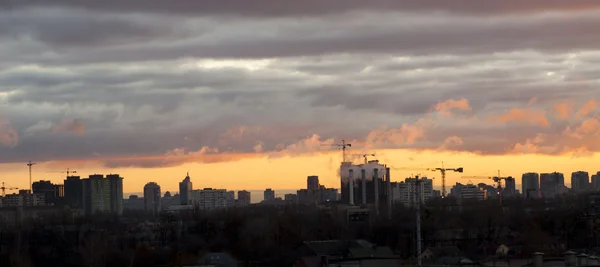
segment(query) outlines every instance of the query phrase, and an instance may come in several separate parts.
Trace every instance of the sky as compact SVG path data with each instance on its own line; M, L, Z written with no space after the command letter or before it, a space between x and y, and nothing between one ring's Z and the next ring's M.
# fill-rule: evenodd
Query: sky
M305 188L307 175L319 175L324 186L339 187L338 169L343 152L327 144L352 143L347 158L360 162L360 154L376 154L375 158L397 170L392 172L393 181L419 174L437 178L434 182L439 187L439 174L418 169L433 167L465 167L465 174L449 173L448 184L467 181L460 176L493 176L499 169L502 175L520 177L523 172L547 172L600 171L600 31L600 0L515 0L493 1L465 0L393 0L220 1L104 0L8 1L0 2L0 114L0 181L21 188L28 188L27 161L34 160L33 179L61 182L67 167L83 176L95 173L121 173L126 192L139 192L147 181L158 182L164 190L177 191L178 184L189 171L195 188L212 187L259 190L269 187L277 189Z

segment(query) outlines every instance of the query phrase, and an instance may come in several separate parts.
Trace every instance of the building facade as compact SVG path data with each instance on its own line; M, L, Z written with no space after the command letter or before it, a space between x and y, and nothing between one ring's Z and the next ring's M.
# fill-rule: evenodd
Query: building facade
M538 173L526 173L522 175L522 193L524 198L529 199L536 198L540 197L539 177L540 177Z
M403 182L393 183L391 187L392 187L392 198L395 203L400 203L407 207L414 207L418 203L424 203L428 200L433 199L433 180L424 177L419 179L420 185L417 185L415 178L408 178Z
M157 183L153 182L149 182L151 183L147 183L144 187L144 207L146 211L150 212L154 215L158 215L160 211L161 207L161 189L160 187Z
M192 200L194 207L195 207L201 210L213 210L224 209L228 207L229 200L230 194L224 189L218 189L207 188L200 190L192 190Z
M275 200L275 191L270 188L267 188L264 192L264 196L263 200L266 201L271 201Z
M457 198L460 202L470 200L475 201L479 201L487 199L486 191L478 186L471 184L467 184L465 185L460 183L456 183L451 189L450 195Z
M308 176L307 179L307 189L310 191L314 191L318 190L320 185L319 182L319 177L317 176Z
M242 191L238 191L237 205L240 206L246 206L251 204L251 194L249 191L243 190Z
M82 181L80 176L68 176L64 182L64 192L65 204L71 208L83 208L83 188Z
M386 201L382 197L386 191L386 182L385 178L386 174L389 170L386 166L381 164L377 160L373 160L365 164L360 164L356 165L349 162L343 162L340 168L341 194L340 202L344 204L360 205L369 204L382 203Z
M192 204L192 197L193 185L190 177L188 172L186 176L183 181L179 183L179 187L180 203L182 205L188 205Z
M596 174L591 176L591 186L593 191L600 191L600 171Z
M590 191L590 188L589 173L584 171L579 171L577 172L573 172L571 176L571 187L574 194L579 194L584 193Z
M110 174L106 176L99 174L94 174L85 179L81 179L83 198L83 207L86 215L91 215L98 212L107 213L111 213L117 215L121 215L123 211L123 178L116 174Z
M541 196L544 198L550 199L554 198L558 195L566 193L566 188L564 182L564 175L561 173L556 172L552 173L544 173L540 174L540 188Z

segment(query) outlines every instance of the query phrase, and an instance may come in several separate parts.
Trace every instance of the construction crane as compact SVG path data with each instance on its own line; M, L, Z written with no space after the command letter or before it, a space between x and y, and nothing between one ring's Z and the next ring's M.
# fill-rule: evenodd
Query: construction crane
M374 154L351 154L351 156L361 157L364 158L364 164L368 164L368 157L374 157L377 155L373 153Z
M453 168L446 168L444 167L444 163L442 161L442 167L440 168L413 168L409 167L405 168L394 168L392 169L399 170L406 170L427 171L432 171L437 172L438 170L441 174L442 182L442 188L441 197L445 197L447 192L446 189L445 178L446 180L446 172L449 171L463 173L464 169L463 167Z
M482 176L464 176L461 178L474 179L488 179L492 180L496 183L499 197L499 202L501 206L502 204L503 193L502 180L506 181L507 180L513 180L515 179L511 176L505 177L500 176L500 172L498 169L498 174L499 175L490 177Z
M320 144L323 146L330 146L341 147L342 149L343 158L343 162L346 162L346 148L353 146L349 143L346 143L345 140L342 140L341 144Z
M67 167L65 171L47 171L50 173L66 173L67 177L69 177L71 173L72 174L77 173L77 171L73 170L71 170L68 168Z
M29 169L29 193L32 194L32 166L36 164L37 163L35 163L31 161L30 160L27 164L27 165Z
M0 188L2 191L2 197L6 196L5 195L5 191L8 190L18 190L18 188L14 187L10 187L10 184L9 187L6 187L4 182L2 182L2 187L0 187Z
M431 168L428 170L433 171L440 171L442 176L442 190L441 194L442 198L446 196L446 182L445 184L446 177L446 173L447 171L451 171L456 172L463 173L463 167L455 168L446 168L445 169L444 164L442 161L442 167L440 168Z

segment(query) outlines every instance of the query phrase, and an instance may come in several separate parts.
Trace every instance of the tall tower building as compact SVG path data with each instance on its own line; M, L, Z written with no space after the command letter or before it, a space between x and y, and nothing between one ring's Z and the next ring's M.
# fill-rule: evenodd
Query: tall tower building
M264 201L273 201L275 198L275 191L270 188L267 188L264 192Z
M600 191L600 171L596 174L591 176L591 185L594 191Z
M540 178L539 184L542 197L550 199L555 197L563 192L564 187L564 176L562 173L555 172L551 173L541 173Z
M83 188L82 181L80 176L68 176L64 182L64 192L65 204L71 208L83 208Z
M527 199L534 198L538 198L539 196L539 174L537 173L526 173L522 175L522 191L523 197Z
M242 191L238 191L238 197L237 202L239 206L245 206L250 205L251 201L251 194L249 191L243 190Z
M590 187L589 180L589 176L588 172L580 171L576 172L573 172L571 178L571 186L573 193L578 194L583 193L589 191Z
M319 190L319 177L317 176L308 176L307 181L307 189L310 191L315 191Z
M83 198L83 206L86 215L91 215L98 212L102 212L104 213L109 212L117 215L121 215L123 210L123 178L116 174L107 175L105 179L103 174L94 174L85 179L81 179Z
M161 204L161 191L160 187L157 183L153 182L149 182L151 183L147 183L144 187L144 202L145 210L148 211L152 212L153 215L158 215L160 210Z
M110 212L118 215L122 215L123 211L123 178L116 174L110 174L105 177L108 181L109 193Z
M504 188L502 193L504 197L511 197L516 196L516 179L515 179L512 177L508 177L504 180L505 182Z
M193 187L189 173L187 173L185 179L181 182L179 184L180 205L192 205L192 195Z

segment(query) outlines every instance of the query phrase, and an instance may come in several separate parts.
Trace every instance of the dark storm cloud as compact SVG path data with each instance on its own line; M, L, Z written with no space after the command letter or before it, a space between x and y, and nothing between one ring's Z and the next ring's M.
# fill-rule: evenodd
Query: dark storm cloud
M364 1L360 0L332 0L324 1L318 0L296 1L262 0L239 1L235 0L207 1L191 1L131 0L126 2L115 0L98 1L90 0L81 0L77 1L59 0L50 1L38 0L21 1L17 0L3 1L2 7L7 10L30 6L55 6L85 8L118 12L145 12L168 13L195 15L233 15L256 16L302 16L321 15L360 10L387 11L392 10L410 12L444 11L465 14L490 15L494 14L523 13L588 9L600 8L600 4L594 0L532 0L528 1L512 0L496 1L462 0L449 1L443 0L421 0L417 1L405 0L397 0L393 1L385 0Z

